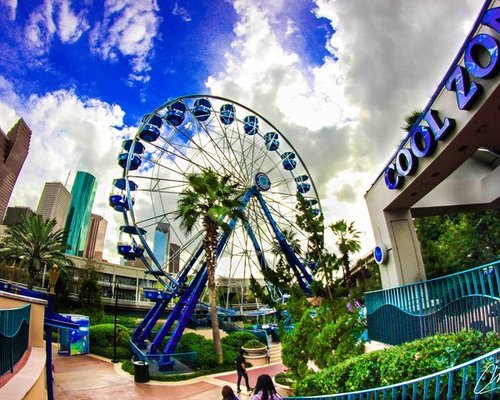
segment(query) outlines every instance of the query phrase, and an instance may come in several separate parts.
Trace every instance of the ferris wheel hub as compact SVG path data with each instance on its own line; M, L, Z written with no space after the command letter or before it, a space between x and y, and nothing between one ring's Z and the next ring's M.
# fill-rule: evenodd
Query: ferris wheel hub
M265 173L261 172L256 173L256 174L254 178L255 184L258 190L261 191L268 191L271 187L271 181L268 176Z

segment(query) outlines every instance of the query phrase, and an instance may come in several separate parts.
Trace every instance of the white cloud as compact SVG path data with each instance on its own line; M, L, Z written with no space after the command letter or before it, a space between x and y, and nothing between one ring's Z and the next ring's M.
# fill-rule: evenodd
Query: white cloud
M14 106L0 100L0 125L4 131L8 131L17 118L23 117L32 130L32 134L29 154L22 169L9 205L24 205L36 209L44 184L48 181L60 181L64 183L71 169L71 174L68 184L70 190L76 171L80 170L89 172L97 178L98 185L93 212L104 216L108 221L108 243L116 243L118 236L118 227L122 222L121 214L115 212L107 204L108 196L112 188L112 180L121 176L121 170L116 161L119 150L119 144L122 137L130 135L134 128L126 128L120 131L116 126L123 126L124 111L118 106L109 104L97 99L89 99L79 98L74 91L59 90L39 96L34 95L24 101L16 100ZM115 249L106 248L105 255L108 259L118 259ZM17 96L12 92L8 98L13 99Z
M89 27L88 23L85 17L85 12L81 11L78 15L71 10L69 0L45 0L43 4L37 7L30 14L28 23L25 29L25 37L27 45L36 55L40 56L48 53L56 33L62 43L75 43Z
M0 0L0 5L4 4L3 5L8 9L8 18L12 21L14 21L16 18L17 6L17 0Z
M481 4L473 0L462 0L459 7L455 0L436 2L432 0L398 2L388 1L316 0L315 16L329 20L336 33L326 40L325 47L329 54L320 66L308 66L302 57L286 47L288 29L277 29L275 17L286 10L284 3L247 0L238 0L233 4L239 18L234 29L236 36L217 71L207 79L206 84L211 93L235 99L263 114L285 134L304 159L319 189L327 221L331 222L342 217L354 219L359 230L369 231L369 223L363 196L405 134L399 129L405 115L424 106L450 64L464 39L464 23L469 30ZM368 231L364 251L372 246L371 233ZM350 194L352 201L347 201L346 194ZM286 22L289 28L297 25Z
M190 22L192 19L188 11L183 7L179 6L180 5L176 2L172 11L172 13L173 15L181 17L181 19L185 22Z
M105 3L104 20L96 25L91 33L90 42L92 52L109 61L115 61L121 56L130 58L132 72L129 77L131 81L149 81L148 73L150 69L149 60L152 53L154 40L157 35L160 21L158 5L155 0L145 1L123 0L112 0Z

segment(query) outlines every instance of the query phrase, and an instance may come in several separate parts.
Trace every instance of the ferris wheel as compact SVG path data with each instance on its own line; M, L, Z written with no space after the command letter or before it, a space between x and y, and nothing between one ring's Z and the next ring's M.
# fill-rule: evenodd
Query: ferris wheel
M297 284L306 291L312 278L307 259L308 236L297 226L297 193L302 194L316 216L322 212L315 185L301 157L284 135L264 117L247 107L226 98L208 95L191 95L170 100L145 116L134 138L124 140L118 162L123 169L123 176L114 181L115 191L110 197L110 206L123 213L125 223L120 228L119 254L130 260L140 258L149 270L165 288L163 292L155 291L145 292L145 296L159 303L183 295L189 282L191 292L201 291L204 286L203 228L201 222L188 234L180 228L180 221L176 219L178 196L187 186L187 176L211 170L222 176L230 176L230 183L238 187L245 221L230 221L231 231L220 235L217 251L217 276L243 282L251 277L262 278L262 271L268 268L274 269L283 254L294 274ZM180 310L181 315L187 314L189 310Z

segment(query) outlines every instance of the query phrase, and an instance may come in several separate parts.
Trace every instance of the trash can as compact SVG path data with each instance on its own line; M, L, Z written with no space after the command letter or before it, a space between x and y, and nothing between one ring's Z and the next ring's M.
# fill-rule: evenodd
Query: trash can
M147 362L141 361L135 361L133 362L134 366L134 378L135 382L142 383L148 382L149 380L149 365Z

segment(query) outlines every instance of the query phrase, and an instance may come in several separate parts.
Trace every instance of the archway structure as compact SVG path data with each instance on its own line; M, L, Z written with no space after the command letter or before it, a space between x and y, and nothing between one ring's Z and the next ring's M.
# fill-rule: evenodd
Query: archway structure
M486 0L474 25L456 57L419 118L377 179L365 195L376 242L375 259L379 263L382 282L384 288L408 284L425 279L425 271L412 217L442 214L453 211L495 208L500 207L500 0Z

